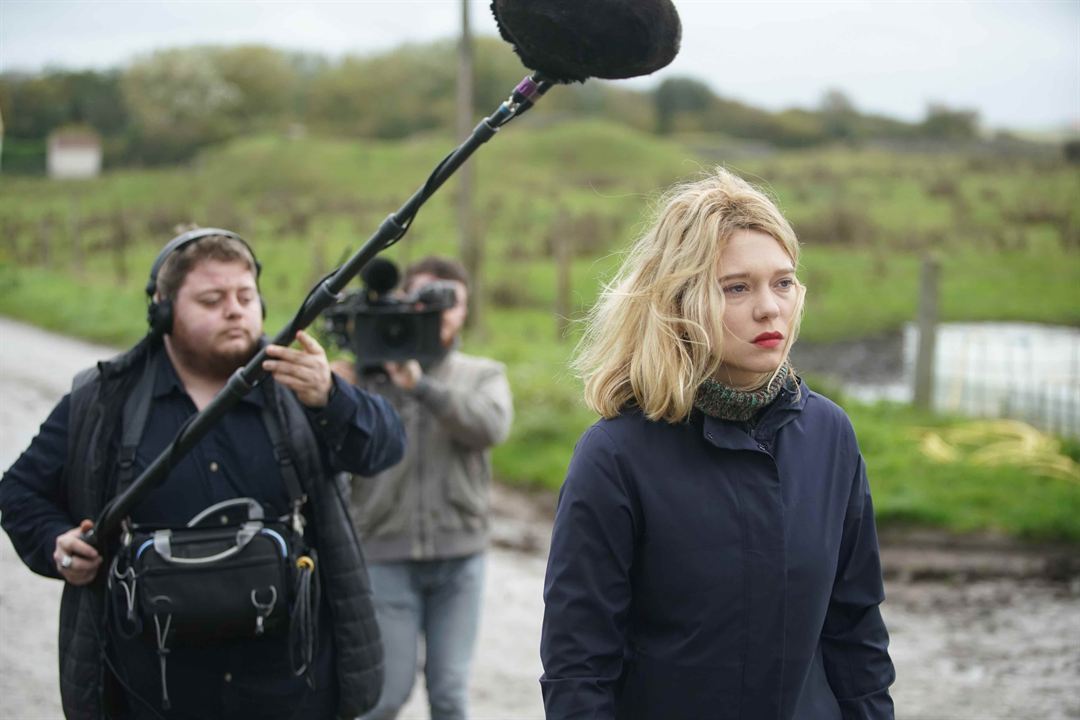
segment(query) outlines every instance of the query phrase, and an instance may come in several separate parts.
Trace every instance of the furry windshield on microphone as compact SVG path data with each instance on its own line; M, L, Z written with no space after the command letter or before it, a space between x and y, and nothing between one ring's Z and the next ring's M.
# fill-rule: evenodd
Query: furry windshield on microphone
M617 79L649 74L669 64L680 49L681 25L677 12L669 0L492 0L491 7L502 37L512 44L524 65L554 82L583 82L590 77Z
M383 258L375 257L364 268L361 273L361 278L365 288L381 296L388 293L396 287L399 281L399 271L394 263Z

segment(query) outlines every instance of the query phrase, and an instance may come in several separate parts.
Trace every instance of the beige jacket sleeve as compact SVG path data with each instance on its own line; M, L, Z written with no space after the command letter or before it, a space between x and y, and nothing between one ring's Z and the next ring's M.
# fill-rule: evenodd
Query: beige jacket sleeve
M462 372L461 376L443 378L426 375L422 377L414 392L417 398L442 421L446 430L454 440L471 449L482 450L503 442L509 434L513 416L512 396L504 365L491 360L485 361Z

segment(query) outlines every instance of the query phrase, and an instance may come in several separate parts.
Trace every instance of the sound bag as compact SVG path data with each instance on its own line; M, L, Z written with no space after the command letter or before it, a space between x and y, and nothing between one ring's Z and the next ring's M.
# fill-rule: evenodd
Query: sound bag
M130 627L167 642L200 644L209 641L226 641L276 634L286 627L298 583L298 575L314 567L310 552L284 522L263 522L261 505L247 498L227 501L207 509L191 526L180 528L132 528L114 562L109 577L121 592L123 618ZM239 505L254 510L241 523L215 524L199 522L205 516L215 521L227 518Z

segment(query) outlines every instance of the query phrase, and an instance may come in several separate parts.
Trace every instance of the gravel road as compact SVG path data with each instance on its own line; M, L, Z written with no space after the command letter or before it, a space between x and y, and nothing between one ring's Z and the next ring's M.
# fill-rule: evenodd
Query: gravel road
M893 693L901 720L1049 720L1080 717L1080 583L1075 576L1054 581L1011 568L1039 563L1004 560L1008 553L982 552L982 559L968 562L963 548L886 548L889 598L883 610L892 635L892 651L899 675ZM471 691L473 717L482 720L543 718L537 679L541 672L537 651L543 605L541 597L550 497L539 500L501 489L495 497L495 542L490 554L483 617ZM15 554L5 534L0 536L0 718L7 720L60 719L57 679L56 638L60 583L30 574ZM113 353L110 349L68 339L0 318L0 466L7 468L24 449L77 370ZM403 718L427 718L423 692L419 683ZM965 573L948 570L981 562L1007 571ZM935 570L916 580L921 557Z

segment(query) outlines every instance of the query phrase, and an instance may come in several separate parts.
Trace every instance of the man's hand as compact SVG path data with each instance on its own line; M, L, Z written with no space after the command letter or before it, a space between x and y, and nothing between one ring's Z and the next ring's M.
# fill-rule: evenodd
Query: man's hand
M81 535L89 531L93 526L92 520L84 519L79 526L59 535L56 539L53 557L58 571L67 582L77 586L86 585L94 579L103 560L96 549L82 540Z
M330 363L332 372L338 375L348 383L352 385L357 385L357 377L354 364L345 360L338 359Z
M314 338L302 330L297 332L296 338L302 348L296 350L277 345L267 345L267 355L274 359L263 361L263 369L271 374L275 381L293 390L300 402L309 408L322 408L328 403L333 382L329 363L323 348Z
M404 363L386 363L384 367L391 381L397 386L405 390L411 390L415 388L424 373L418 361L414 360L409 360Z

